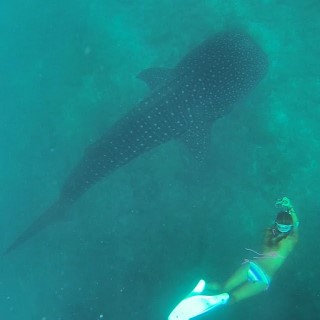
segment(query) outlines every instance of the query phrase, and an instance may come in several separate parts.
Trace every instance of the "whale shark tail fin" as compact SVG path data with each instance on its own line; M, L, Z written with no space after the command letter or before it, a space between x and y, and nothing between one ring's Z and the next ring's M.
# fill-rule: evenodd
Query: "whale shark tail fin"
M22 245L37 234L52 224L59 221L64 217L67 210L70 207L71 203L63 199L60 199L52 205L29 226L10 246L5 250L4 255L8 254L16 249Z

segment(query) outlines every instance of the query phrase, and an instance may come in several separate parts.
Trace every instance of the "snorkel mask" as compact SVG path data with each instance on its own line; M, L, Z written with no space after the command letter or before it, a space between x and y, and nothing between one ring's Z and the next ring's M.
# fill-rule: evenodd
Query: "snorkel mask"
M287 233L291 231L293 226L294 225L283 224L276 222L275 223L275 224L277 228L280 233Z

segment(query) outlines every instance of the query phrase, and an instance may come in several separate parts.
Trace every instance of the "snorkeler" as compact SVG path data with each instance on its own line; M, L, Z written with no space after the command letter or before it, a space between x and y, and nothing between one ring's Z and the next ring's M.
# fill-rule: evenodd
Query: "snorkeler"
M276 206L283 208L278 214L273 225L266 230L264 241L263 249L261 254L249 249L246 249L252 251L257 255L251 260L246 260L244 264L231 276L224 286L222 290L230 295L230 302L237 302L267 290L274 275L284 262L295 246L298 240L298 228L299 222L295 211L289 199L285 197L276 202ZM210 288L210 284L207 286Z
M176 306L169 316L169 320L185 320L192 319L209 311L220 305L238 302L258 294L267 290L274 275L281 266L292 251L298 240L298 230L299 222L295 211L289 199L285 197L276 201L276 206L282 209L277 215L273 225L266 230L262 252L260 253L251 249L245 249L255 254L252 259L246 259L239 269L229 278L223 287L219 290L220 294L216 295L212 295L212 290L217 290L218 286L214 283L206 283L202 279L192 292Z

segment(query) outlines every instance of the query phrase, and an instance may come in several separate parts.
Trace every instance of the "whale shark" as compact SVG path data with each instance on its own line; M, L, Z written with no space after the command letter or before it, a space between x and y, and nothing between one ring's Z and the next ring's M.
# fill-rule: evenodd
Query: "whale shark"
M254 89L267 73L268 61L266 54L253 38L246 32L242 30L224 30L213 35L201 43L184 56L173 69L165 68L151 68L143 71L137 76L150 87L150 93L112 126L96 141L87 147L82 157L66 179L62 186L57 200L30 225L7 249L6 254L15 249L51 224L61 219L67 214L69 209L88 189L110 173L128 163L135 158L160 145L172 140L178 140L185 144L194 156L200 161L204 158L210 143L210 132L213 122L229 113L238 102L242 100Z

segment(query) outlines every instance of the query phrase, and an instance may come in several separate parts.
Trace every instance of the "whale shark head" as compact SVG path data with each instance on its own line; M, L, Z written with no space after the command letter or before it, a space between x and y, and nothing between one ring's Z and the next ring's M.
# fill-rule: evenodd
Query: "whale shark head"
M187 55L176 67L176 72L184 77L186 84L189 80L189 86L193 88L193 97L198 97L198 103L209 105L216 109L220 106L226 107L233 104L246 95L260 82L267 73L268 65L268 60L266 55L259 45L246 33L242 31L228 30L219 33L209 38Z

